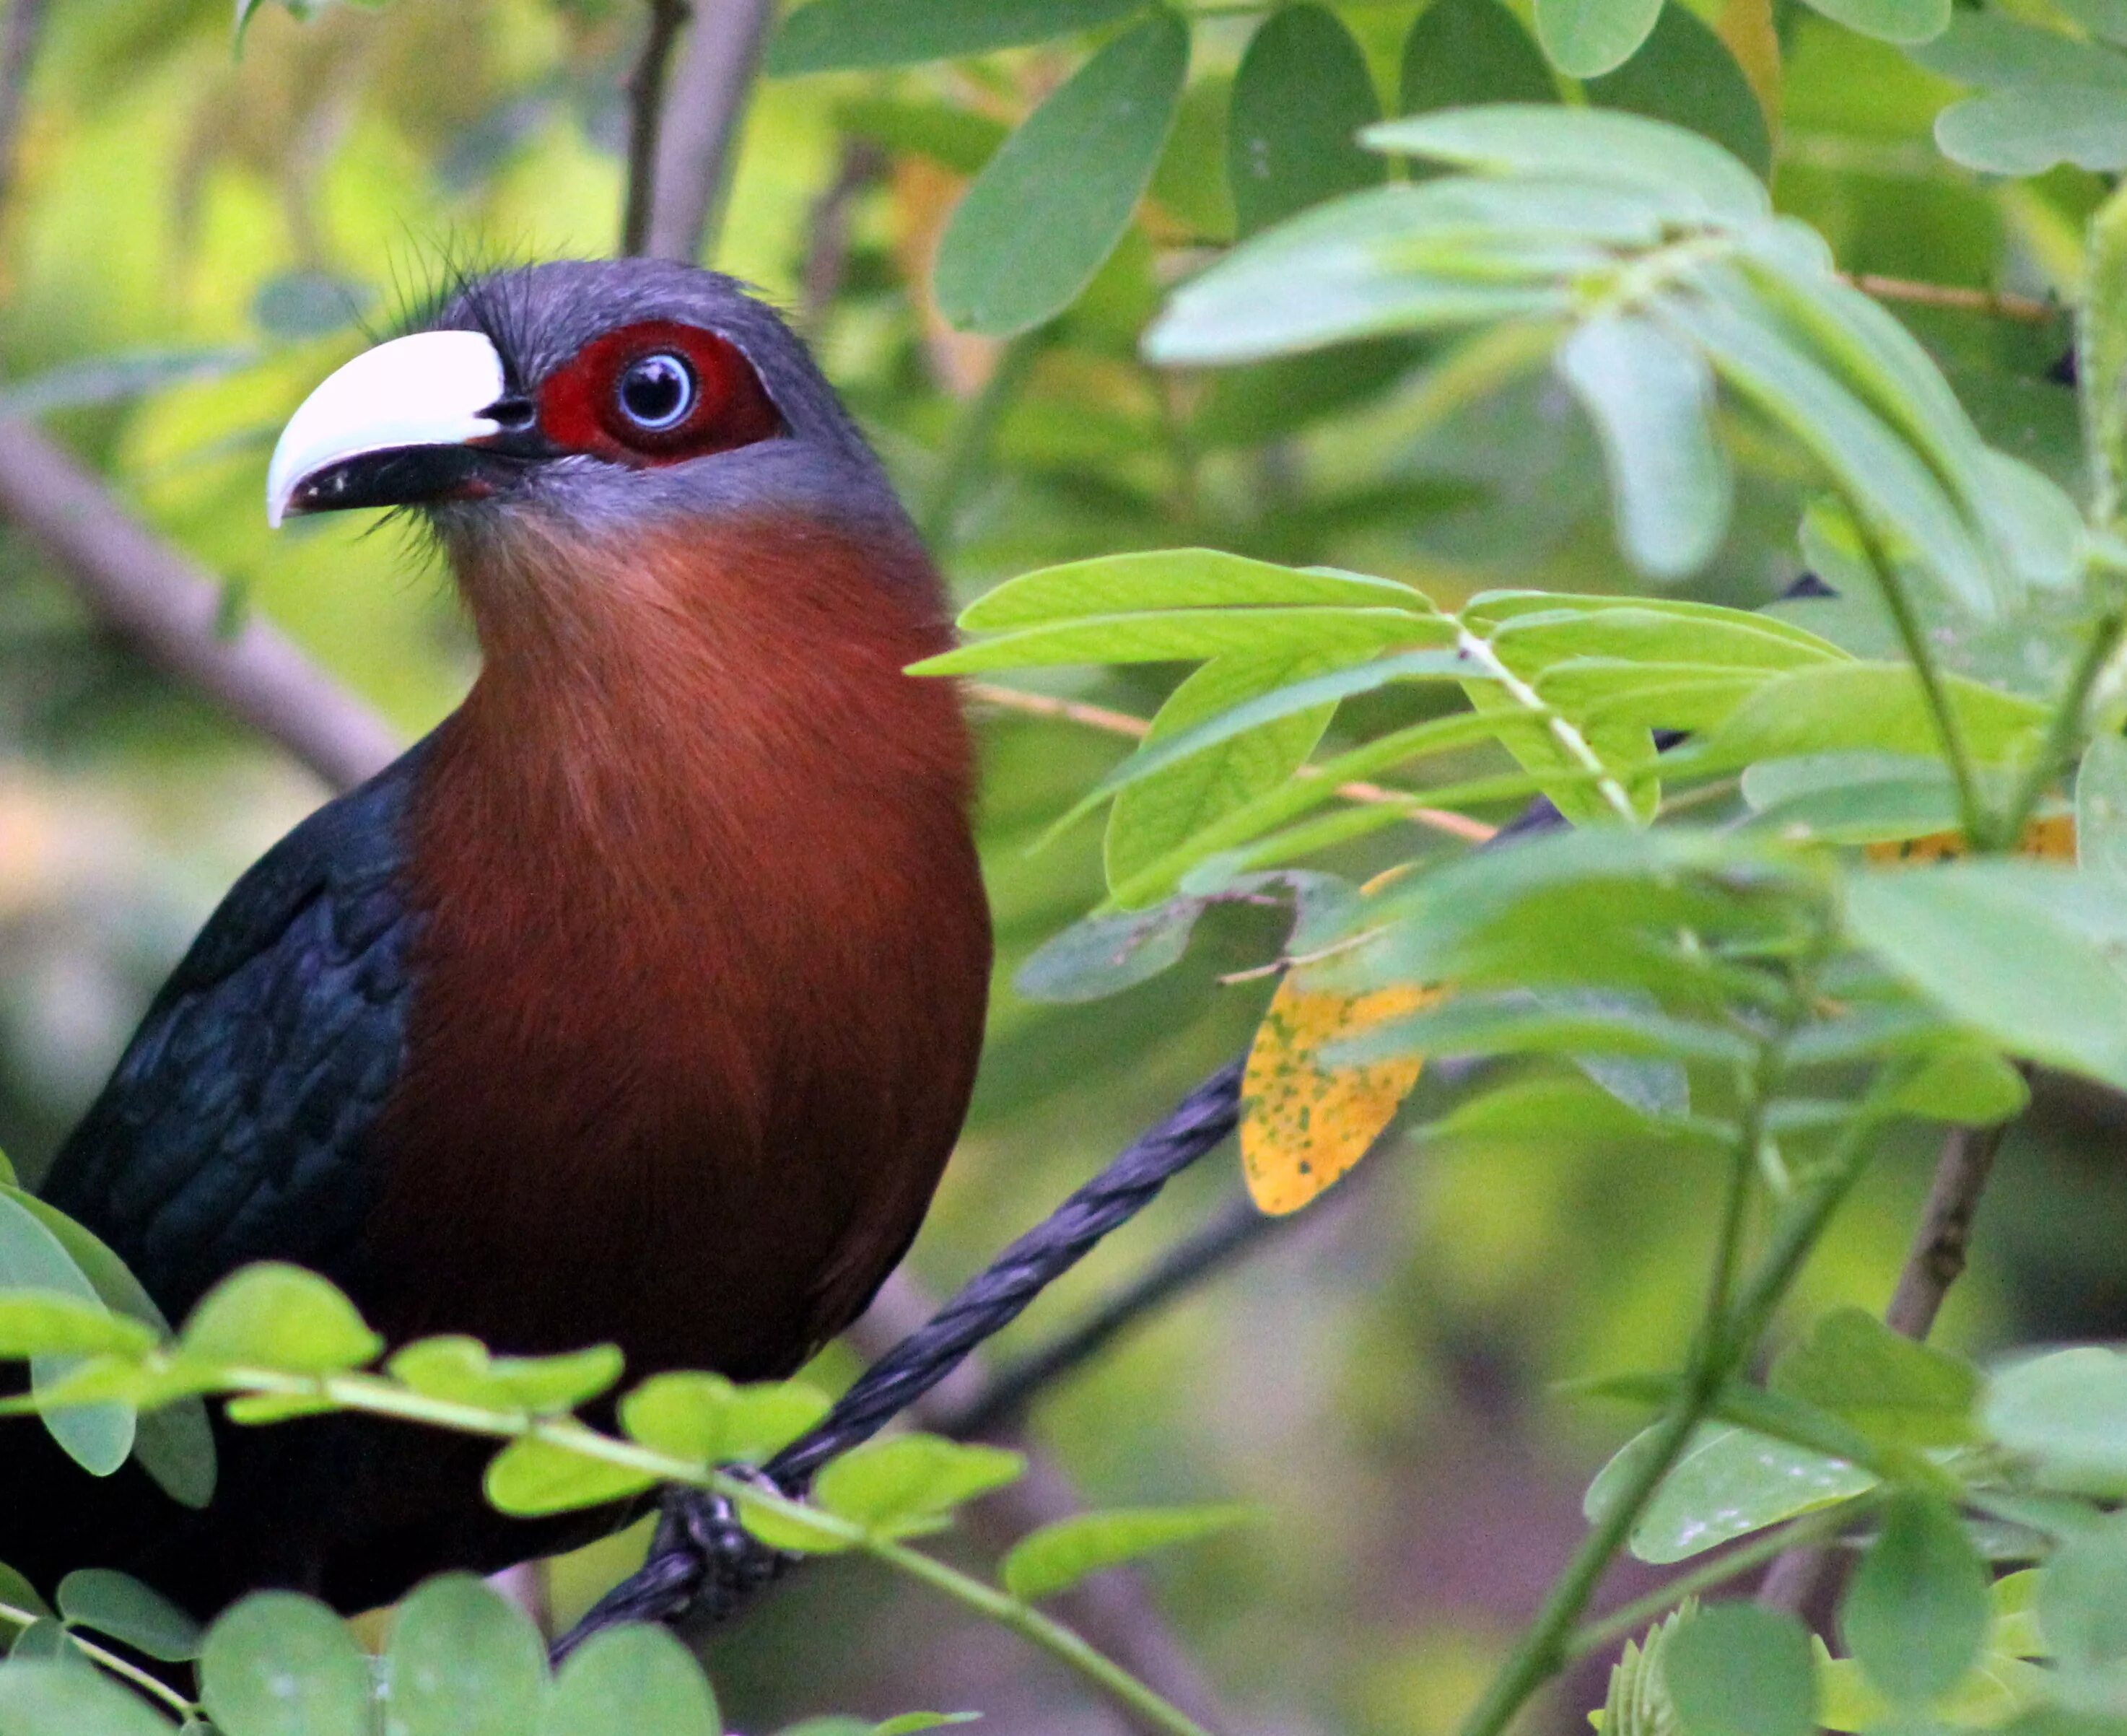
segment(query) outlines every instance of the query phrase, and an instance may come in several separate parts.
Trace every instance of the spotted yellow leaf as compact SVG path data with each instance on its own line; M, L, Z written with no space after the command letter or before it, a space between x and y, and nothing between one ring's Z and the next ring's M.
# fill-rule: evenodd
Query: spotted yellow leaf
M1357 1164L1415 1084L1423 1063L1415 1055L1332 1069L1322 1059L1326 1049L1363 1036L1386 1022L1408 1015L1438 997L1438 991L1401 984L1357 994L1309 986L1303 973L1281 981L1252 1045L1243 1081L1239 1145L1246 1182L1258 1208L1270 1215L1290 1214L1309 1203Z
M1961 832L1943 832L1914 838L1878 843L1866 847L1867 860L1878 864L1934 862L1960 857L1967 854L1967 845ZM2035 819L2027 824L2019 844L2018 854L2039 860L2073 862L2077 856L2077 838L2073 817L2064 813Z

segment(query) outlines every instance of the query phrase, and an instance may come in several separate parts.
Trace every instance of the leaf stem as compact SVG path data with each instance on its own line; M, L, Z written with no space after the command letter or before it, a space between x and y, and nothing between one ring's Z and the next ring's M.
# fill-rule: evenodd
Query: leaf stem
M69 1627L67 1639L99 1667L166 1703L182 1718L196 1718L200 1710L198 1705L151 1674L92 1641L83 1639ZM35 1612L0 1602L0 1620L26 1629L44 1618Z
M1565 754L1592 776L1595 786L1610 807L1628 827L1638 828L1643 823L1628 794L1578 728L1551 707L1500 659L1489 641L1457 621L1457 651L1496 680L1514 700L1543 723Z
M861 1547L874 1558L927 1585L1035 1644L1100 1686L1152 1725L1174 1736L1209 1736L1199 1724L1088 1644L1078 1634L1027 1604L928 1556L886 1539L872 1539Z
M2114 608L2099 618L2050 718L2044 742L2015 790L2004 816L1997 847L2006 849L2015 847L2049 786L2065 769L2078 746L2086 703L2127 629L2127 609Z
M547 1416L431 1397L385 1377L362 1372L306 1377L265 1368L234 1368L225 1372L225 1390L324 1398L339 1408L420 1422L462 1433L508 1439L533 1437L586 1459L624 1468L658 1481L706 1489L778 1515L922 1582L1046 1651L1168 1736L1210 1736L1204 1728L1064 1625L1006 1592L848 1520L713 1468L604 1434L571 1416Z
M1907 657L1915 671L1956 786L1961 827L1976 850L1994 848L1992 819L1983 803L1961 723L1910 595L1900 580L1859 502L1849 499L1847 505L1865 560L1888 609Z
M1745 1070L1729 1183L1706 1305L1681 1391L1628 1467L1628 1478L1575 1552L1523 1638L1462 1726L1460 1736L1499 1736L1535 1691L1572 1659L1571 1634L1601 1579L1711 1408L1747 1344L1727 1329L1730 1300L1769 1089L1778 1074L1784 1030L1763 1042L1755 1065Z

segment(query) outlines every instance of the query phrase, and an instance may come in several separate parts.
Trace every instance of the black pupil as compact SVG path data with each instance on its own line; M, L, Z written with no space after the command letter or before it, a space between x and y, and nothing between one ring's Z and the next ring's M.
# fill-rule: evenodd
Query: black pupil
M682 420L691 406L694 393L692 376L685 363L677 357L660 353L633 362L622 376L618 393L623 408L633 420L649 429L663 429Z

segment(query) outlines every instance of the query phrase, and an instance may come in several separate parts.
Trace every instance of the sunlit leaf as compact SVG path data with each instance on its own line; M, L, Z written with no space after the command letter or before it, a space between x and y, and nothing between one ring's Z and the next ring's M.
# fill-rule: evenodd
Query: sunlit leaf
M682 1371L658 1374L627 1394L620 1404L621 1423L629 1436L657 1450L713 1465L732 1463L762 1464L816 1426L831 1407L827 1394L797 1382L737 1386L715 1374Z
M335 1373L368 1363L383 1349L382 1340L369 1329L349 1300L326 1279L296 1267L264 1262L244 1268L212 1288L188 1316L179 1338L182 1351L202 1361L310 1373Z
M1003 1449L949 1441L939 1436L916 1434L866 1443L831 1460L815 1480L812 1499L822 1510L859 1524L874 1534L892 1537L921 1534L945 1523L956 1506L1016 1481L1026 1468L1023 1456Z
M564 1354L538 1358L492 1357L477 1340L459 1335L419 1340L393 1354L386 1371L424 1396L494 1410L522 1409L542 1416L568 1411L608 1389L619 1378L623 1368L622 1353L613 1345L599 1345Z
M653 1485L656 1479L647 1473L572 1451L548 1440L529 1436L510 1441L488 1464L484 1487L488 1501L500 1511L518 1516L534 1516L597 1506L641 1492Z
M1003 1584L1013 1596L1030 1601L1068 1591L1089 1576L1163 1549L1190 1542L1262 1517L1258 1509L1228 1506L1078 1513L1050 1524L1020 1539L1007 1555L1000 1571Z
M94 1335L104 1329L83 1326L82 1314L92 1310L108 1312L88 1276L31 1207L0 1193L0 1288L43 1292L66 1298L74 1305L69 1313L70 1334ZM45 1411L44 1425L76 1462L96 1475L109 1475L126 1461L135 1440L135 1419L131 1406L107 1402ZM58 1351L31 1354L32 1391L48 1397L82 1365L78 1355ZM126 1348L139 1348L138 1325L112 1319L107 1330L126 1340ZM54 1316L36 1324L37 1330L59 1328Z

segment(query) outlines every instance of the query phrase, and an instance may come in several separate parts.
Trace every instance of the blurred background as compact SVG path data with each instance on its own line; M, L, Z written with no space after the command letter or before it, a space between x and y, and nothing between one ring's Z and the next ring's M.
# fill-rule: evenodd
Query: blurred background
M268 617L410 740L450 709L471 676L471 643L443 576L409 537L335 515L268 532L262 473L280 422L317 378L419 306L452 264L612 252L621 222L628 78L649 15L632 0L410 0L259 10L233 55L229 0L101 0L40 8L0 221L0 417L34 419L104 478L116 500L217 577L227 624ZM1712 1177L1646 1150L1555 1150L1405 1135L1314 1208L1155 1316L1035 1406L1027 1431L1088 1503L1251 1500L1274 1517L1148 1568L1156 1610L1242 1729L1424 1734L1448 1728L1579 1534L1580 1489L1632 1421L1554 1395L1562 1378L1665 1363L1697 1303ZM1262 6L1199 5L1190 86L1147 201L1087 294L1037 334L1000 344L949 330L930 296L931 252L958 197L1006 130L1084 56L1078 42L894 69L760 79L747 102L706 261L760 286L807 334L878 445L964 599L1010 573L1089 553L1194 543L1413 579L1446 600L1494 586L1618 586L1593 437L1545 377L1491 396L1463 353L1400 339L1210 377L1156 372L1135 351L1165 288L1234 235L1224 97ZM10 527L0 528L0 1142L31 1179L100 1082L149 994L234 875L327 792L314 775L165 675L95 616L73 579ZM1094 728L984 707L984 846L1004 953L977 1109L911 1269L934 1294L959 1283L1246 1040L1269 984L1217 979L1262 956L1267 930L1215 913L1185 966L1110 1003L1060 1008L1013 993L1013 965L1100 897L1098 825L1032 847L1128 742ZM1848 270L2045 296L2065 290L2100 178L2076 170L1993 184L1940 156L1928 129L1954 89L1892 48L1761 0L1732 17L1675 7L1643 55L1641 102L1766 154L1779 205L1821 228ZM1113 1729L1115 1717L1016 1644L854 1563L825 1563L797 1574L706 1648L734 1726L759 1731L808 1711L982 1708L997 1732ZM2053 1091L2008 1151L1943 1335L1964 1349L2127 1327L2127 1203L2113 1103ZM2074 461L2073 394L2049 372L2068 344L2065 322L1902 302L1993 439L2058 474ZM1216 1156L1057 1288L999 1349L1026 1348L1075 1317L1239 1193L1232 1159ZM1804 1283L1801 1307L1884 1301L1931 1155L1917 1146L1887 1164ZM1746 448L1745 509L1702 594L1751 606L1794 579L1795 477ZM1427 97L1401 60L1416 4L1339 5L1388 111ZM1175 674L1158 669L1050 681L1048 692L1148 716ZM552 1594L564 1620L632 1563L639 1536L561 1564ZM1601 1691L1585 1672L1553 1707L1566 1731ZM1417 1127L1445 1100L1432 1084L1405 1117ZM846 1380L858 1358L838 1347L820 1373Z

